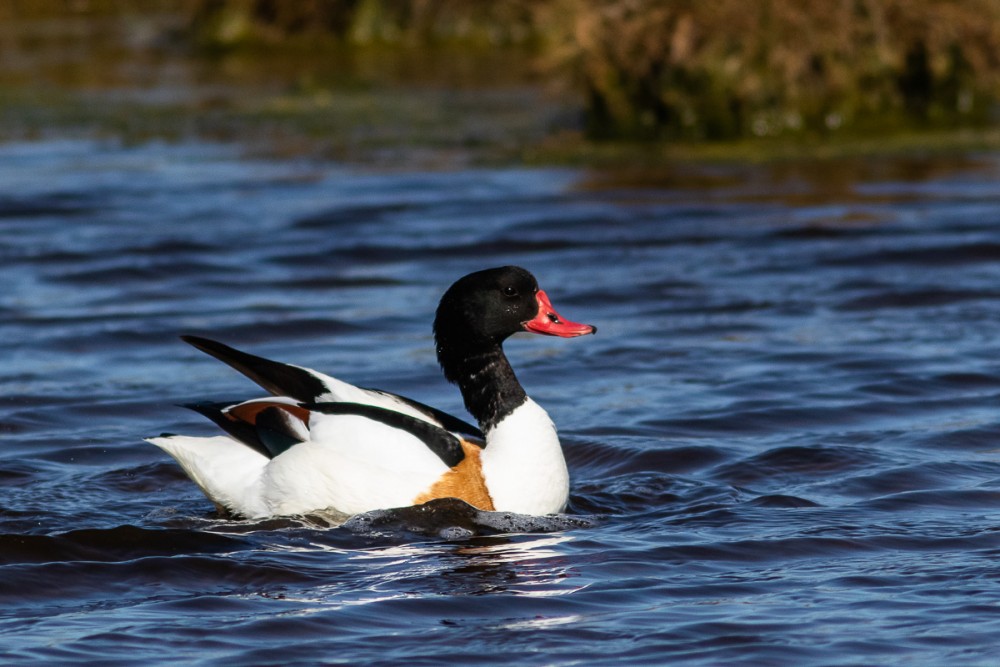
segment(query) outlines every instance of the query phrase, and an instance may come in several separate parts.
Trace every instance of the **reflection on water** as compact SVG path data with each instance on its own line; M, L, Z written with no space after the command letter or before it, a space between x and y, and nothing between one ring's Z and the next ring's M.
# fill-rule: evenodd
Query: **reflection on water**
M182 38L184 18L151 10L128 12L125 7L120 16L100 19L85 12L66 14L57 19L0 18L0 140L17 141L51 137L115 137L133 143L168 139L196 144L206 141L252 143L256 150L269 155L311 156L363 162L389 168L418 164L437 168L516 157L556 129L576 131L580 123L574 100L561 87L540 85L532 55L510 49L408 48L379 46L317 49L309 48L200 54Z
M996 355L1000 294L1000 160L988 154L960 158L692 166L638 174L516 169L361 172L317 160L255 160L228 146L41 142L0 146L0 259L5 267L0 317L0 657L11 663L100 659L107 661L345 662L591 664L619 661L691 664L992 663L998 624L991 581L1000 575L999 368ZM581 342L514 338L506 346L521 380L559 425L573 479L569 515L545 520L478 513L451 505L353 518L314 516L252 522L220 517L176 465L141 439L164 431L210 433L214 427L175 405L199 398L250 397L256 388L178 341L177 333L205 333L255 352L401 393L461 415L461 399L436 368L429 324L441 290L465 272L509 262L528 266L566 310L600 326L600 334Z

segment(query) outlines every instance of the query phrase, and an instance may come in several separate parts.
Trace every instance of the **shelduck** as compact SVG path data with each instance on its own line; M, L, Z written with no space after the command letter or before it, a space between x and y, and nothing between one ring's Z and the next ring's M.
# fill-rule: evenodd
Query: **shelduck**
M201 403L190 406L216 423L226 434L213 437L166 435L148 440L174 457L187 474L217 506L232 514L255 518L331 510L350 515L372 510L414 505L445 497L459 498L480 509L542 515L563 511L568 498L569 476L555 427L546 412L525 393L501 347L511 334L523 331L566 338L596 333L596 327L562 319L528 270L508 265L472 273L456 281L442 296L434 322L437 357L447 380L458 385L468 410L479 427L413 400L384 391L361 388L307 368L268 360L205 338L184 335L181 339L235 368L269 392L272 396L235 403Z

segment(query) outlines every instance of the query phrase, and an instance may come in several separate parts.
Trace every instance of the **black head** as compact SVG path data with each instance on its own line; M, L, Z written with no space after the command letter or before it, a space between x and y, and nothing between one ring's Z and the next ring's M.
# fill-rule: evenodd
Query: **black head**
M437 309L434 328L438 359L447 379L459 384L467 407L486 431L527 398L502 352L501 345L510 335L522 331L566 337L578 336L596 332L594 327L563 320L554 309L544 291L540 290L534 277L526 270L512 265L472 273L456 281L444 294Z
M454 283L444 294L437 310L434 327L439 346L444 343L456 343L460 341L447 339L458 336L464 343L478 345L497 345L514 333L524 330L523 323L531 320L537 315L538 307L536 296L539 290L535 278L527 271L518 267L509 266L480 271L466 275Z
M443 296L438 307L434 327L439 347L444 342L443 337L459 336L462 340L477 345L502 343L509 336L520 331L565 337L573 337L596 332L596 327L563 320L555 310L544 291L540 290L534 276L521 267L506 266L468 274L454 283Z
M434 327L439 357L485 350L497 347L510 335L522 331L566 337L572 337L596 332L596 327L563 320L554 309L532 274L520 267L507 266L470 273L457 281L444 293L437 310Z

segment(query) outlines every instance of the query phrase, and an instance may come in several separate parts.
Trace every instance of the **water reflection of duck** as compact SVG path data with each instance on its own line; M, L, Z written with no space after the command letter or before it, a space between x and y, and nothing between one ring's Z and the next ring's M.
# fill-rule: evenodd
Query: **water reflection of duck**
M519 330L571 338L596 332L595 327L562 320L529 271L516 267L502 267L469 274L452 285L440 300L434 324L438 360L447 379L459 385L467 409L478 420L479 428L421 403L388 392L360 388L312 370L264 359L204 338L185 336L184 340L248 376L274 396L237 403L206 403L190 406L210 418L228 434L211 438L167 435L148 440L171 454L212 501L230 512L249 517L295 514L330 508L346 514L419 504L435 498L457 497L481 509L540 515L562 511L568 499L568 473L554 425L544 410L526 395L501 348L504 340Z

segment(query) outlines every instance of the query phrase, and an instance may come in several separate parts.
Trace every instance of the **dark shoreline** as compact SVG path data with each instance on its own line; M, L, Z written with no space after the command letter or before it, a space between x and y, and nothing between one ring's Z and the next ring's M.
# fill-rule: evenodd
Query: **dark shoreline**
M251 154L314 157L377 167L447 168L485 164L551 164L601 168L648 167L677 162L763 162L891 155L934 155L1000 150L1000 127L986 123L902 123L889 130L882 128L841 128L722 139L592 139L590 118L577 89L539 57L537 44L503 44L494 49L440 40L430 45L406 41L351 44L293 39L281 44L242 43L212 50L191 41L189 17L176 9L199 3L163 2L160 13L126 14L102 13L103 2L82 3L91 12L13 18L0 31L0 141L64 138L112 139L134 144L153 140L238 142Z

